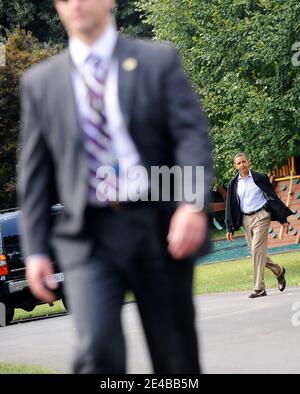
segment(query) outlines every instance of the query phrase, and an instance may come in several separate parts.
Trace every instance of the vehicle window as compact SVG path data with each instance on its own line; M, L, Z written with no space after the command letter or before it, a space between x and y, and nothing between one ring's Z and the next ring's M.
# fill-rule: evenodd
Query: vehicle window
M13 218L15 219L11 220L7 220L2 223L2 235L4 251L6 254L10 254L19 253L19 238L18 219Z

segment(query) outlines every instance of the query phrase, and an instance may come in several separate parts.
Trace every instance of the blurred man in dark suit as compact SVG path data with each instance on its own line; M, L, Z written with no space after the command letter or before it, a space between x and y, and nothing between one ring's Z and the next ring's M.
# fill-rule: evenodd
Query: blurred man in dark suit
M22 79L22 120L19 192L22 208L22 241L27 267L27 276L33 293L46 302L53 302L55 284L49 282L45 286L45 278L53 273L52 259L57 260L64 269L68 300L75 319L79 339L74 373L125 373L125 346L121 325L120 314L125 292L130 288L135 295L156 373L199 373L198 347L192 298L193 256L206 247L207 216L203 207L196 206L193 201L146 201L150 191L148 174L157 166L205 167L204 185L200 185L206 201L209 194L211 174L211 149L207 123L196 98L185 78L176 50L168 45L126 39L118 35L110 16L114 0L55 0L55 6L69 36L69 48L63 53L29 70ZM55 225L50 227L48 212L57 195L64 208ZM141 167L145 170L127 180L128 171ZM138 189L141 197L138 201L129 197ZM113 198L122 190L128 190L120 199ZM194 174L190 182L194 188L198 186Z

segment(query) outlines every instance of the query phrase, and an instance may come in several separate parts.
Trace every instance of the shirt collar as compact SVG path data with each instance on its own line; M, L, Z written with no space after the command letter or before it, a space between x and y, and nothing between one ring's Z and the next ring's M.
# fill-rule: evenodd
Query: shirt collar
M69 49L71 57L76 67L82 67L86 61L89 55L93 54L105 61L109 61L113 54L116 44L118 35L116 29L113 25L109 25L106 29L92 46L89 46L77 38L71 38L69 41Z
M252 177L252 173L250 169L249 172L249 174L246 179L251 178ZM238 180L243 179L239 173L238 179L240 179Z

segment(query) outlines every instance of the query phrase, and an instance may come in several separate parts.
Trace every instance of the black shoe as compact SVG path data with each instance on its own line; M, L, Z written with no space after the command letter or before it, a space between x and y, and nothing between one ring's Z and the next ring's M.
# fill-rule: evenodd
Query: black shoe
M283 266L283 271L281 275L277 278L278 282L278 287L281 292L283 292L285 290L286 286L285 273L286 271L284 267Z
M255 298L267 296L267 294L265 290L255 290L254 293L253 293L248 297L251 298Z

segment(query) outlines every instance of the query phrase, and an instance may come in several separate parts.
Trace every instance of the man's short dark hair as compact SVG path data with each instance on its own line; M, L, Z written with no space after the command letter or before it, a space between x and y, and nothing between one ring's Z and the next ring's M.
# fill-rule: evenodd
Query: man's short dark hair
M233 161L235 164L235 160L239 157L245 157L248 161L248 158L246 154L242 153L238 153L234 156Z

